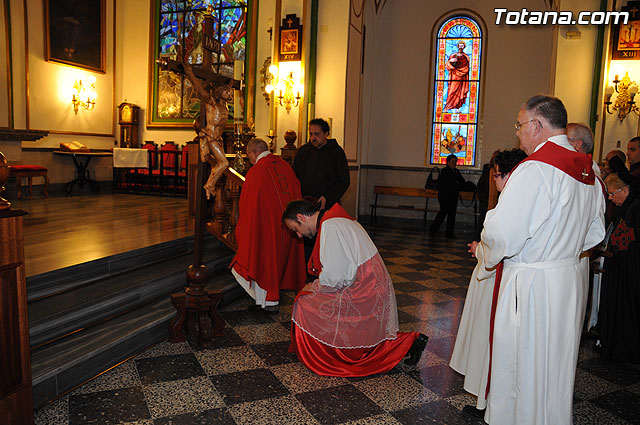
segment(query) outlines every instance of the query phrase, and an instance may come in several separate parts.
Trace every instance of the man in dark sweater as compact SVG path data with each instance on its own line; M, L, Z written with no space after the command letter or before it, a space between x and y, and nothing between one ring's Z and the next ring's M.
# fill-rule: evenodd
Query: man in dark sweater
M310 141L298 150L293 163L293 168L301 184L302 195L306 198L314 198L321 210L331 208L334 204L339 202L341 197L346 191L350 183L349 170L346 155L335 139L328 139L330 128L328 123L323 119L317 118L310 121L309 126Z
M447 219L445 237L450 238L456 238L454 232L457 204L460 187L465 181L460 172L456 167L458 158L454 154L447 156L446 163L446 167L443 168L439 178L438 200L440 205L440 209L429 229L430 235L435 235L446 217Z
M640 137L634 137L628 142L627 153L627 158L629 163L629 167L631 175L637 178L640 178Z

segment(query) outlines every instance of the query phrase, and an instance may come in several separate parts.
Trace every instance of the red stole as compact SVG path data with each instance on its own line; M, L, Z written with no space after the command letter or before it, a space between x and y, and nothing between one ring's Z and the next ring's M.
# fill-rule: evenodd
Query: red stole
M516 168L521 164L527 161L537 161L545 163L558 169L581 183L589 185L593 185L595 181L595 174L593 170L593 164L591 155L575 152L558 145L552 141L548 141L543 146L518 164ZM493 339L496 310L504 263L501 261L496 268L496 274L491 306L489 343L490 349L490 359L485 397L487 397L490 389Z
M595 178L595 174L593 170L593 163L591 155L575 152L562 147L551 141L547 141L542 147L522 161L516 167L527 161L537 161L545 163L558 169L581 183L590 185L594 184Z
M347 212L342 208L340 204L336 203L329 210L325 212L318 224L318 231L317 231L315 244L307 267L308 273L318 277L322 269L322 265L319 258L320 244L320 236L322 225L326 220L333 218L345 218L355 220L355 218L349 216Z

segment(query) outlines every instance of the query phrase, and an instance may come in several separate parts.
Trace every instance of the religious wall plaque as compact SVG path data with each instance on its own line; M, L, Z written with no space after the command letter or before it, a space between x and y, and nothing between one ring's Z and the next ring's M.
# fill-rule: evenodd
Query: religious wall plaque
M287 61L301 61L302 37L302 28L299 18L294 14L288 14L283 20L280 29L279 60L280 62Z
M611 60L640 59L640 1L629 1L627 5L622 7L621 11L629 12L629 18L626 24L621 21L617 23L613 22L612 41L611 49L612 54Z

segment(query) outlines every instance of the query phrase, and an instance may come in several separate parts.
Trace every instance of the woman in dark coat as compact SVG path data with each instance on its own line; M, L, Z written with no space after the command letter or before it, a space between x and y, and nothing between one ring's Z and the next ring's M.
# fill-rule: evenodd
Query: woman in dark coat
M607 249L613 256L605 259L603 279L598 317L598 325L602 347L602 355L605 360L613 362L621 362L640 363L640 201L628 184L621 180L617 174L611 174L605 180L609 199L619 207L611 226Z

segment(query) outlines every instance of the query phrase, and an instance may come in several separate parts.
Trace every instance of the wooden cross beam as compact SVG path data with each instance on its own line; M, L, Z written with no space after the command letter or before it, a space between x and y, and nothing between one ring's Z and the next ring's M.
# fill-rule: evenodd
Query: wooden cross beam
M206 83L217 85L222 84L229 84L235 89L242 89L242 81L236 80L211 70L213 66L213 54L216 53L219 60L222 54L222 47L220 41L216 39L213 33L213 17L209 10L204 15L204 20L201 25L198 22L192 29L187 38L194 42L198 35L201 35L200 39L203 47L203 63L199 66L190 66L195 77L202 80ZM186 74L183 63L184 57L184 52L179 48L179 53L181 56L178 61L166 58L157 59L156 62L161 69L167 70L181 74ZM219 62L217 66L219 72Z

